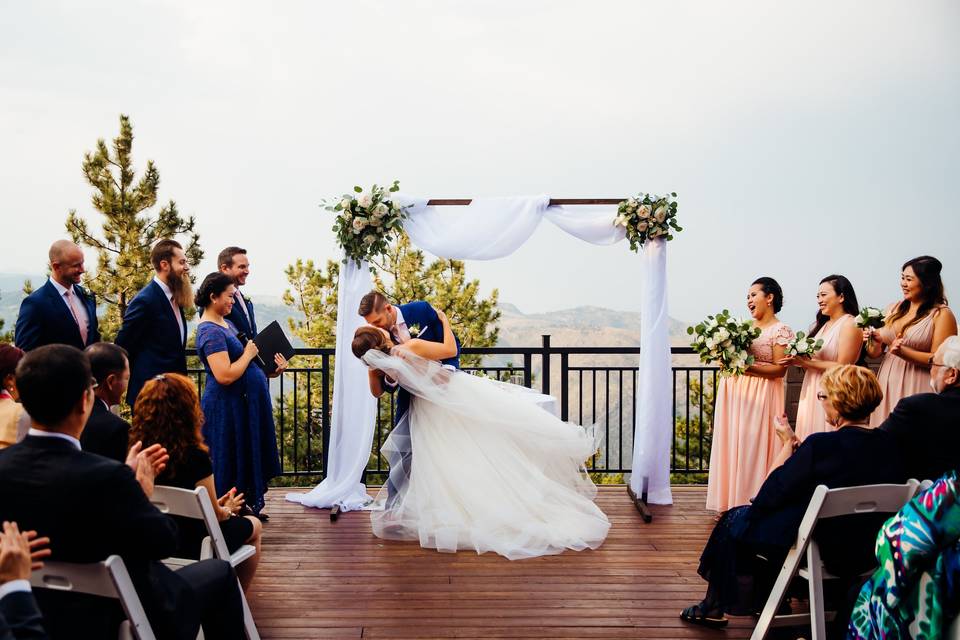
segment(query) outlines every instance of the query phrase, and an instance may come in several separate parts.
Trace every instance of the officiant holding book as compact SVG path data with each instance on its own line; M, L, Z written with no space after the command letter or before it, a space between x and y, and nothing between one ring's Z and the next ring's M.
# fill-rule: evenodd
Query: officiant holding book
M233 488L244 495L248 508L263 521L267 515L261 513L269 480L281 473L281 465L278 454L270 393L266 373L256 362L259 350L254 341L241 334L228 318L236 302L236 287L232 278L223 272L208 274L196 294L196 305L202 312L196 333L196 349L207 374L201 405L204 415L203 435L213 461L214 477L218 495L223 495ZM273 375L279 375L287 367L287 361L278 353L273 360L276 370Z

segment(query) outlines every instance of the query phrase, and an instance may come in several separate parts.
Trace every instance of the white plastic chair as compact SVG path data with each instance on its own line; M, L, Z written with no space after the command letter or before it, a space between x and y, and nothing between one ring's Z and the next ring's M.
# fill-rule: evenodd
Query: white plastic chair
M827 616L824 609L823 580L835 578L824 569L818 544L812 537L816 524L820 520L847 515L874 513L897 513L917 492L919 484L915 479L901 485L889 484L830 489L823 485L817 486L802 520L794 546L790 549L752 635L751 640L764 640L771 627L789 626L810 623L812 640L825 640ZM798 575L808 581L810 614L776 615L792 581Z
M200 556L201 560L214 558L229 561L234 568L257 553L253 545L243 544L234 554L230 553L206 489L202 486L191 490L166 486L155 486L151 501L160 511L164 513L203 521L208 533L202 542ZM244 619L244 627L248 640L261 640L242 588L240 588ZM198 561L196 559L169 558L163 562L172 568L178 568Z
M155 640L156 636L153 632L141 603L122 560L118 555L112 555L102 562L90 563L45 562L43 567L31 573L30 581L32 588L92 595L119 600L127 618L120 626L118 636L119 640Z

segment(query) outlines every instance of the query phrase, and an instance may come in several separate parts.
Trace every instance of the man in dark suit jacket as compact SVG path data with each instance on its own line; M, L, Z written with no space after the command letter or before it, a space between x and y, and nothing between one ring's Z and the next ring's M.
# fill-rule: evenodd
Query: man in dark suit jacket
M127 351L130 360L131 374L126 403L133 407L137 396L147 380L162 373L186 373L186 355L187 324L183 308L193 304L187 259L181 245L173 240L161 240L152 249L151 260L156 272L152 281L134 297L124 314L122 325L115 342Z
M122 402L129 382L130 372L127 354L123 348L111 343L102 342L90 346L85 350L97 385L95 392L96 399L90 416L80 438L82 449L87 452L99 454L119 462L126 462L129 445L129 424L111 411L111 407Z
M944 341L934 354L930 364L931 386L934 392L908 396L900 400L893 411L879 428L892 434L897 441L910 477L920 480L928 479L935 480L951 470L960 468L960 338L953 335Z
M113 554L121 556L157 637L194 639L202 622L206 638L239 638L243 635L242 608L236 574L227 562L208 559L173 572L159 561L173 555L178 545L175 522L150 503L154 475L165 463L166 452L155 445L131 458L130 466L80 450L79 440L94 403L92 375L86 355L70 346L48 345L27 354L16 369L21 400L35 423L25 440L0 452L0 520L16 520L24 529L40 531L50 539L51 561L98 562ZM116 637L115 602L106 611L102 599L39 589L36 595L52 638Z
M255 338L258 332L256 322L253 302L241 294L240 287L245 285L249 272L249 261L246 254L246 250L239 247L232 246L222 250L218 256L218 267L220 271L232 279L236 288L235 301L230 313L226 317L236 328L240 332L246 335L250 339Z
M397 344L416 338L440 343L444 343L444 330L436 311L430 304L424 301L416 301L396 306L391 304L381 292L371 291L362 298L357 312L371 325L388 331ZM380 389L388 393L396 393L396 403L393 416L395 434L405 434L409 433L409 424L406 419L410 401L410 393L385 376L380 376ZM387 477L388 503L395 498L399 484L404 481L394 474L409 474L412 466L413 450L399 451L399 460L391 461L391 474ZM441 361L444 366L459 370L460 343L455 334L456 354ZM396 442L411 442L408 438L397 438Z
M100 340L94 297L79 285L84 269L84 255L79 246L67 240L59 240L52 245L49 251L51 275L47 282L24 299L21 304L15 327L15 344L25 352L47 344L67 344L81 349Z
M25 532L21 533L16 523L5 522L0 533L0 640L10 640L25 639L43 640L48 637L43 627L42 616L33 595L29 580L34 560L47 555L50 551L40 548L42 541L33 538L34 546L31 550L31 535ZM42 562L38 562L37 567L42 566Z

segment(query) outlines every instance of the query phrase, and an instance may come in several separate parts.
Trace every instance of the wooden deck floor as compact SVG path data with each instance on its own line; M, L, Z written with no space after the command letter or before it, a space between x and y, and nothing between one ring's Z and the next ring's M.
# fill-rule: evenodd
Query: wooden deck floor
M382 541L372 536L367 512L347 513L331 524L327 511L312 510L283 501L284 488L270 491L260 569L248 595L262 638L385 638L746 638L754 626L751 618L732 618L730 628L721 632L689 626L678 620L680 608L701 599L705 584L696 574L697 559L713 525L712 514L704 510L705 487L674 487L674 506L653 506L654 522L644 525L621 486L601 487L598 503L614 524L602 549L513 562L493 554L446 554L421 549L417 544Z

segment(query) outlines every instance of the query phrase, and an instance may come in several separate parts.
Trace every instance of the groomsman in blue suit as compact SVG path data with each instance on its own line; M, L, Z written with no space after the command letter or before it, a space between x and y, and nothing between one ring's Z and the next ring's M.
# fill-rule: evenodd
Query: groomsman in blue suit
M49 344L66 344L81 349L100 340L94 296L79 286L84 269L84 256L81 248L69 240L58 240L50 247L49 254L51 274L47 282L24 299L21 304L15 327L15 344L25 352Z
M166 239L156 243L151 252L151 261L155 271L154 279L137 294L126 309L116 343L127 351L130 363L130 379L126 402L132 407L141 389L148 380L162 373L186 373L186 355L187 325L184 308L194 304L187 259L181 245L173 240Z
M235 245L222 250L218 256L218 269L233 280L236 289L235 302L230 313L226 318L242 333L249 339L253 339L258 334L253 303L241 293L240 287L245 285L246 280L249 275L249 263L246 250Z

